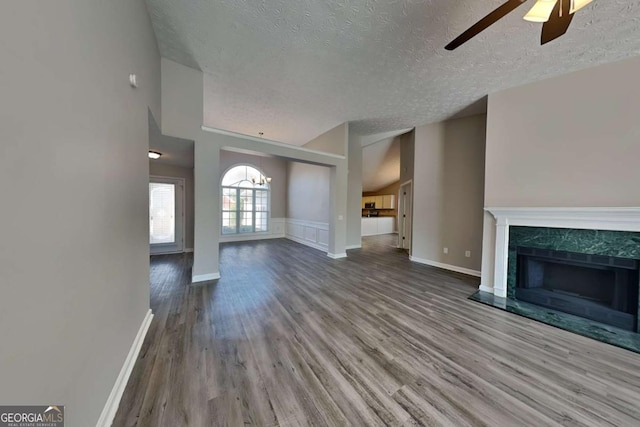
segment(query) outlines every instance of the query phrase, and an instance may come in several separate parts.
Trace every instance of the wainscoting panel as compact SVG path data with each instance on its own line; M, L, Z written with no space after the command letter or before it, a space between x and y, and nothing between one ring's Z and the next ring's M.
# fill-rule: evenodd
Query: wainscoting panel
M286 232L285 237L291 240L326 252L328 250L329 230L329 224L325 223L287 218L286 221Z

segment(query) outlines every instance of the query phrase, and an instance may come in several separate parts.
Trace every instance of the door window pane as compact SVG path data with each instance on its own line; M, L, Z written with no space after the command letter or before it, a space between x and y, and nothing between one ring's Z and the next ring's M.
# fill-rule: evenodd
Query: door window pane
M268 211L268 192L263 190L255 190L255 206L256 204L255 210L264 212Z
M235 234L237 229L237 223L236 212L223 212L222 225L222 234Z
M267 212L256 212L255 231L257 232L261 232L268 231L267 222Z
M175 185L164 183L149 183L150 195L150 205L149 209L150 215L150 244L162 244L175 243Z
M249 212L245 211L241 213L241 217L239 233L249 233L253 232L253 212L249 211Z
M236 211L237 195L237 189L223 188L223 210L230 211Z

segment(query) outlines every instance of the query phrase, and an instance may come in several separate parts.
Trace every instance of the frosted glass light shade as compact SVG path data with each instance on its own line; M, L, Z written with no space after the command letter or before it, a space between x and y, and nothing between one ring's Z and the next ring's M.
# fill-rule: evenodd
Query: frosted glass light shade
M570 13L572 14L579 10L587 5L593 1L591 0L571 0Z
M524 17L523 19L532 22L547 22L549 19L554 7L558 0L538 0L534 5ZM590 0L582 0L585 1L592 1Z

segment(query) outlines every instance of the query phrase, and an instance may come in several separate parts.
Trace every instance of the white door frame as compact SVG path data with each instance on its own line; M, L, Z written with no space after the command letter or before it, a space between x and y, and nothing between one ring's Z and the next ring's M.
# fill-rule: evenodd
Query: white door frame
M185 225L185 219L184 215L185 211L185 178L152 175L148 178L150 183L167 183L176 185L176 187L180 187L180 191L176 191L176 226L180 220L179 231L177 226L175 230L181 232L180 236L176 235L176 244L158 244L150 245L150 254L180 253L184 252L184 242L186 230Z
M407 182L402 183L399 189L398 204L398 214L399 218L398 225L398 248L407 249L411 256L412 228L412 222L413 218L412 211L412 193L413 195L412 186L412 180L405 181Z

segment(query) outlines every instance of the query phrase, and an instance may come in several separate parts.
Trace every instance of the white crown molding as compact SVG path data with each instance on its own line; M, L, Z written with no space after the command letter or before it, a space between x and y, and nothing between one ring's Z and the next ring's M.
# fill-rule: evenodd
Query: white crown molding
M550 207L486 207L485 210L491 213L499 224L515 226L533 226L563 228L598 229L603 230L634 231L640 231L640 207L570 207L566 208Z
M202 131L238 138L264 143L270 145L294 150L309 153L316 154L338 159L345 160L346 156L331 153L323 151L315 150L299 146L252 136L210 127L202 126Z

